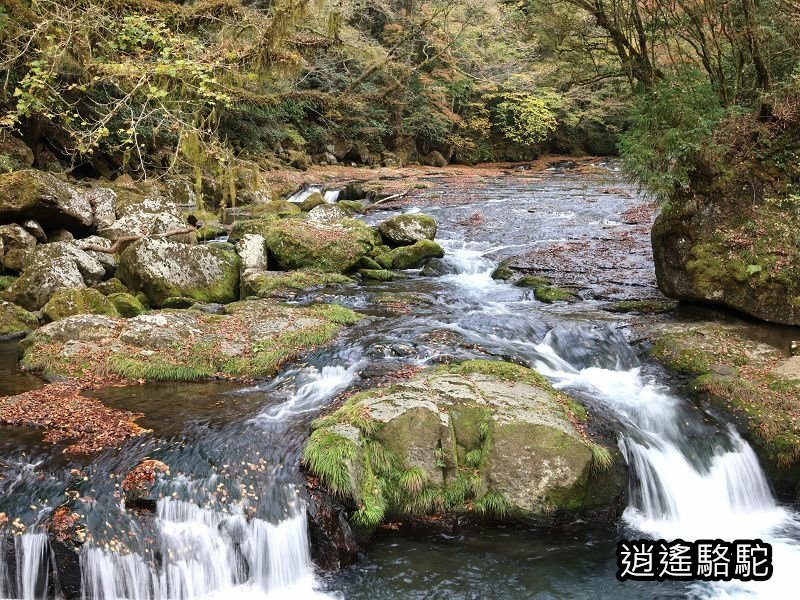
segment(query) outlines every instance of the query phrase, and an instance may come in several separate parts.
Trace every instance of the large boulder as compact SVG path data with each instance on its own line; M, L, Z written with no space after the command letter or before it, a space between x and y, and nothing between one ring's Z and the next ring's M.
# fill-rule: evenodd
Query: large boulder
M50 173L33 170L22 170L0 175L0 223L22 222L29 219L35 219L47 230L62 228L77 232L86 232L93 226L93 206L82 191L62 181Z
M131 379L156 380L198 380L217 376L250 378L272 376L286 363L319 346L329 343L343 326L355 323L359 319L355 313L338 305L290 306L260 300L228 304L224 316L195 310L161 310L125 319L100 315L76 315L43 326L20 342L23 366L33 372L47 372L52 375L71 376L112 373Z
M377 262L387 269L390 268L401 270L412 269L422 267L430 258L443 258L445 253L442 247L434 241L425 239L408 246L402 246L388 252L384 252L376 257Z
M161 306L167 298L176 297L191 298L200 302L230 303L238 299L240 260L236 252L213 244L194 246L161 239L145 238L134 243L123 252L120 258L117 276L130 290L143 292L153 306Z
M33 252L20 276L1 294L3 298L32 311L41 309L56 290L64 288L82 288L96 284L105 276L106 270L100 262L70 242L56 242L39 246Z
M273 224L265 233L267 247L281 269L285 270L308 269L324 272L342 273L352 270L357 264L360 258L370 252L377 242L375 231L359 220L349 219L329 224L310 223L299 219L284 219Z
M800 257L800 213L793 207L791 198L755 198L748 185L746 190L719 192L725 198L697 194L676 197L663 207L652 228L652 242L658 286L665 295L675 299L724 305L765 320L783 324L800 325L800 274L796 266Z
M34 156L32 151L22 140L11 135L5 130L0 133L0 173L10 172L25 169L29 169L33 164L34 160Z
M386 244L392 247L410 245L422 240L434 240L437 230L436 220L426 215L420 214L404 214L389 218L378 225L378 230Z
M391 388L367 390L349 398L335 413L317 420L303 455L304 465L335 495L349 499L356 508L352 522L370 528L385 520L439 513L469 513L480 517L540 520L589 514L614 519L621 508L626 482L624 462L614 446L604 447L589 440L577 420L587 415L584 408L558 393L535 371L505 362L469 361L462 364L426 370L412 379L397 382Z
M90 288L63 288L55 291L42 309L42 314L47 322L57 321L73 315L86 314L98 314L110 316L118 316L118 312L110 300L96 289Z

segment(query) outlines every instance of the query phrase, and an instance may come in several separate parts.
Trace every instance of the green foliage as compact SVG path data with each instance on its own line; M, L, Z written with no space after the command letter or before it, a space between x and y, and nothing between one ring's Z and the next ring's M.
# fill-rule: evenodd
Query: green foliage
M687 69L661 82L650 92L638 97L630 116L631 128L621 137L620 148L627 170L636 181L663 200L670 197L675 191L689 186L691 176L701 155L713 145L712 135L714 128L722 119L724 112L713 86L695 70Z
M500 130L505 137L514 142L531 145L543 141L552 132L556 129L558 123L553 108L557 98L554 94L544 95L537 95L525 92L508 92L487 95L487 99L492 110L494 126Z

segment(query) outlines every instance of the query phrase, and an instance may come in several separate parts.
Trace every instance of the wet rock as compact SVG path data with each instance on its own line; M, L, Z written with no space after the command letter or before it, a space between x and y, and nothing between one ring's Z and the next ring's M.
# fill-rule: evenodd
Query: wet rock
M24 309L9 302L4 301L0 301L0 337L21 335L38 327L39 322L35 315Z
M361 257L369 253L376 243L376 233L361 221L348 219L335 224L326 225L310 223L299 220L290 219L278 222L268 229L265 236L267 246L279 267L284 270L309 269L324 272L342 273L353 269Z
M314 192L308 196L305 200L298 205L301 210L305 212L309 212L315 208L327 204L322 194L318 192Z
M339 197L339 201L357 201L366 199L368 195L361 183L357 182L351 182L346 185L343 190L341 190Z
M359 548L357 540L351 529L346 517L347 509L323 490L309 486L307 508L309 536L312 559L322 569L334 571L353 564L357 559Z
M96 284L105 274L105 268L95 259L69 242L57 242L43 245L36 248L18 279L1 294L3 298L32 311L38 310L44 306L56 290L64 288L82 288Z
M142 239L130 246L121 255L117 276L130 290L143 292L154 306L160 306L168 297L189 297L196 301L228 303L238 299L240 259L236 253L209 245L193 246L160 239Z
M541 375L525 367L497 361L469 361L461 364L425 370L411 379L397 381L391 388L367 390L351 397L339 410L318 420L302 456L305 465L326 487L327 491L352 501L357 508L350 521L362 528L373 528L389 516L404 518L428 514L461 513L489 519L519 519L541 521L590 515L613 520L621 511L626 482L624 462L615 447L602 448L589 440L573 419L587 418L584 408L554 391ZM396 495L384 495L386 489L398 490ZM610 459L598 463L600 454Z
M429 258L444 258L444 249L435 242L428 240L421 240L411 245L400 247L393 250L390 255L391 264L391 268L402 270L409 269L420 268ZM380 264L381 258L375 258Z
M440 259L432 258L426 262L420 274L426 277L439 277L445 275L457 274L457 269L452 265Z
M491 276L492 279L506 281L512 278L514 274L514 272L508 265L507 261L502 261L498 266L492 273Z
M420 214L403 214L388 219L378 224L378 230L385 243L393 247L410 245L421 240L434 240L437 230L436 220L426 215Z
M153 488L159 475L169 475L169 467L163 462L152 459L146 459L140 463L125 476L121 485L126 508L141 508L155 512L157 499L153 494Z
M0 222L7 223L36 219L47 230L61 227L74 231L86 232L93 225L93 213L91 204L80 190L62 181L49 173L33 170L23 170L0 175Z
M42 313L46 322L58 321L67 317L80 314L98 314L112 316L119 316L113 303L105 296L95 289L91 288L63 288L55 291L42 309Z

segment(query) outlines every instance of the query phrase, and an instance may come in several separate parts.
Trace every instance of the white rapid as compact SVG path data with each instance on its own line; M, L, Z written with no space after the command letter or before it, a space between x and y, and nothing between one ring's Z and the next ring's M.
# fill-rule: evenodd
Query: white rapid
M555 382L556 387L577 390L591 396L615 411L625 426L620 445L631 470L630 499L623 518L630 527L650 537L674 540L720 539L730 541L741 539L761 539L773 545L774 576L767 582L696 584L696 591L701 597L782 599L796 596L796 575L800 562L800 546L786 535L790 531L798 532L797 515L778 505L752 448L733 430L719 432L716 436L703 433L697 422L699 416L666 388L644 376L640 367L617 370L593 366L577 367L554 351L547 337L537 348L542 358L536 362L536 368Z

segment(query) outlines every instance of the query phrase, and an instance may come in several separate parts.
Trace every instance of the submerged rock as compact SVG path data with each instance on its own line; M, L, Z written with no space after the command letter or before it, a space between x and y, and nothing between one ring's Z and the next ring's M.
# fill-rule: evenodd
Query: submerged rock
M505 362L471 361L456 365L431 369L386 389L369 390L352 396L337 412L317 420L304 452L304 464L332 493L350 500L356 508L351 522L362 527L371 528L386 520L441 513L463 513L485 518L537 520L592 514L614 519L621 507L626 483L624 464L615 447L606 448L587 440L586 434L575 420L587 415L581 406L557 392L535 371Z
M126 319L99 315L76 315L45 325L20 342L23 366L33 372L67 376L115 374L126 378L156 381L189 381L216 377L237 378L266 377L274 375L283 364L301 356L307 351L330 342L344 325L355 323L359 318L354 312L337 305L321 305L293 307L260 300L229 304L224 315L192 310L161 310Z
M385 243L391 246L401 246L410 245L421 240L434 240L437 230L437 223L432 217L422 214L403 214L388 219L378 224L378 230Z
M134 243L121 254L117 276L130 290L143 292L153 306L160 306L169 297L188 297L197 301L228 303L239 298L239 279L240 259L236 253L213 245L192 246L160 239L145 239Z

